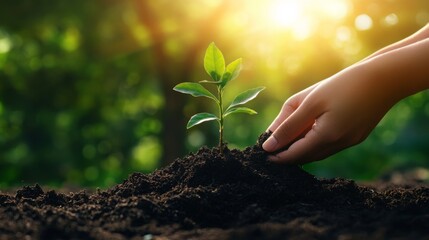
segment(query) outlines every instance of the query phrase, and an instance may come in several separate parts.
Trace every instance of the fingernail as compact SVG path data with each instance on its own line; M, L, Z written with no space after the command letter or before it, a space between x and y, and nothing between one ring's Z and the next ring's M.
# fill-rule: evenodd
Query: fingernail
M272 152L275 151L278 144L278 143L277 139L273 136L270 136L263 144L262 146L264 150L268 152Z

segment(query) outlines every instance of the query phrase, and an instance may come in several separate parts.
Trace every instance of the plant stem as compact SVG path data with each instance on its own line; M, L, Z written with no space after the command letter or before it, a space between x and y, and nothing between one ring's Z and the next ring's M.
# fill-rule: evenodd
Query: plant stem
M220 112L219 119L220 119L219 124L219 146L222 156L223 154L223 123L224 119L223 114L223 99L222 101L223 89L219 86L218 85L218 90L219 108L219 114Z

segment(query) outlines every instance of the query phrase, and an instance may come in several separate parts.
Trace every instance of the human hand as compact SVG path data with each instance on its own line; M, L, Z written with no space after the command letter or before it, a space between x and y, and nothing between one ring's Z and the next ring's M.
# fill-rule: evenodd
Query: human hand
M283 163L300 164L320 160L329 156L343 149L359 143L365 139L385 114L398 100L395 95L385 89L386 83L373 77L377 75L367 69L366 64L358 64L316 84L302 91L288 99L283 106L279 114L268 129L273 132L270 138L264 142L263 147L267 152L276 152L289 146L287 149L269 157L270 161Z

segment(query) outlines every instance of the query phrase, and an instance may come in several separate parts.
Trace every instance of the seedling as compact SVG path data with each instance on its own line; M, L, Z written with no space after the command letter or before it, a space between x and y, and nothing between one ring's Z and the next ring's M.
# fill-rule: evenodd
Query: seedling
M202 80L200 83L188 82L180 83L173 88L174 90L182 93L189 94L195 97L206 97L216 102L217 106L219 110L217 115L215 114L205 112L196 114L191 117L187 124L187 129L207 121L217 121L219 125L219 147L223 153L223 143L224 121L225 118L233 114L240 113L246 113L252 115L257 113L254 109L240 106L258 97L256 96L266 87L259 87L247 90L237 95L228 107L224 108L224 103L223 94L227 84L238 76L242 67L242 59L240 58L232 62L227 66L225 68L225 61L222 52L218 49L214 43L211 43L205 52L204 63L204 67L206 71L211 78L211 80ZM199 83L209 84L214 84L217 88L217 96L216 96L202 85Z

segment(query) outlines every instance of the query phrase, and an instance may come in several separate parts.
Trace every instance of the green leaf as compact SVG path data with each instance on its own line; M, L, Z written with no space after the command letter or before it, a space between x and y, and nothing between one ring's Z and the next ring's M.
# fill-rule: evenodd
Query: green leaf
M221 86L224 87L225 87L228 82L236 78L239 74L242 68L242 58L240 58L230 63L226 68L226 70L223 76L222 75Z
M217 102L219 102L217 98L208 90L198 83L189 82L185 82L177 85L172 89L174 90L185 94L189 94L195 97L198 97L202 96L210 98L216 101Z
M212 42L207 49L205 53L204 62L204 67L207 73L211 76L214 81L219 81L224 73L225 69L225 61L222 53L216 46L213 42Z
M246 113L252 115L257 114L258 113L254 110L246 107L234 107L229 109L224 113L223 117L224 116L225 117L231 114L240 113Z
M229 109L230 109L238 105L241 105L246 103L252 100L257 97L257 96L261 91L265 89L265 87L258 87L246 91L242 93L235 97L235 98L227 109L226 113Z
M209 113L198 113L194 115L193 115L188 122L187 126L187 130L188 129L196 125L203 123L203 122L215 120L219 121L219 118L213 114Z

